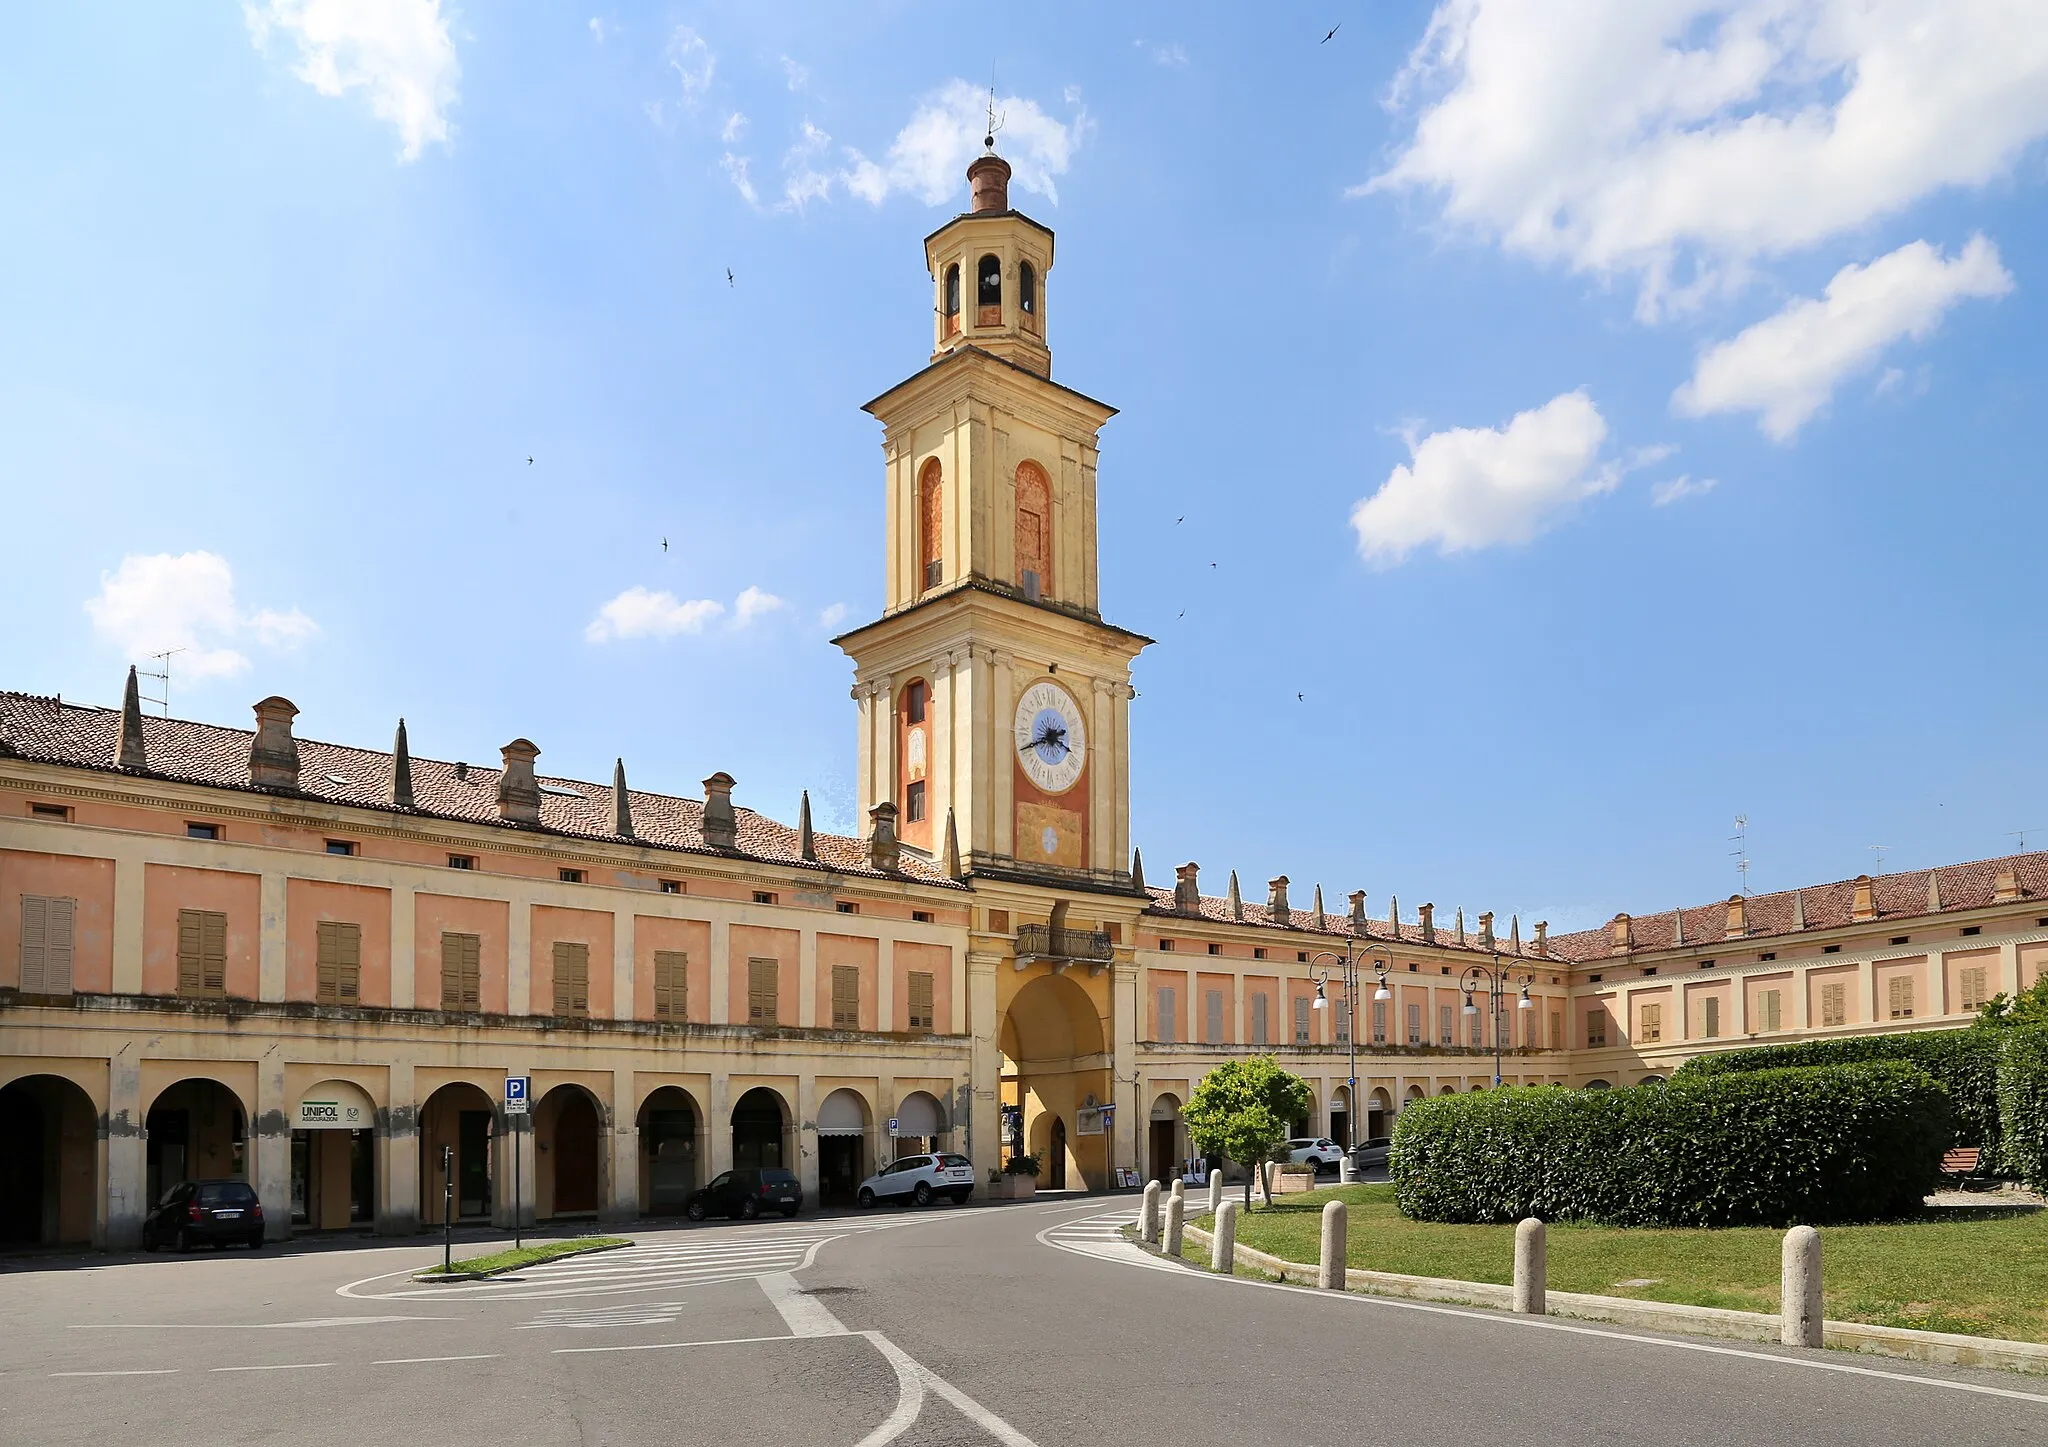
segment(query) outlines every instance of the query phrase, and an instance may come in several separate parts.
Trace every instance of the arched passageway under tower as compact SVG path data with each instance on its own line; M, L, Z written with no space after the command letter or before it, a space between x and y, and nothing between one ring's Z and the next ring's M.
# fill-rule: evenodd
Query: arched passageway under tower
M1112 1074L1105 1021L1107 993L1094 978L1085 986L1072 972L1039 974L1022 982L1001 1013L998 1026L1001 1080L1000 1101L1006 1113L1013 1113L1027 1151L1039 1159L1041 1189L1107 1189L1110 1184L1112 1134L1105 1130L1100 1107L1111 1102ZM1014 1154L1014 1137L1005 1136L1005 1157ZM1119 1163L1144 1168L1145 1161Z

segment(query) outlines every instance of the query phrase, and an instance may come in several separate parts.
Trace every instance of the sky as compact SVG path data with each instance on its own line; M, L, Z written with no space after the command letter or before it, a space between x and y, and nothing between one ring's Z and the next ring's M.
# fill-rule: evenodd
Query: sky
M311 0L145 6L78 0L0 18L0 535L0 687L117 704L126 665L169 648L173 713L246 726L257 698L291 697L302 736L381 746L402 714L418 753L488 762L517 735L539 744L542 771L695 795L722 768L743 804L787 820L807 787L825 824L853 824L851 664L828 639L880 612L883 546L880 429L858 406L925 364L931 325L921 237L962 208L992 86L1017 205L1060 234L1045 304L1056 379L1122 409L1102 432L1099 560L1104 617L1156 639L1134 667L1132 817L1152 883L1193 859L1214 893L1234 868L1255 899L1273 874L1330 894L1578 927L1738 890L1737 816L1756 891L2048 845L2040 420L2048 416L2048 2L2016 0L1326 0L1321 6L1050 5L993 32L986 11L917 4L713 7Z

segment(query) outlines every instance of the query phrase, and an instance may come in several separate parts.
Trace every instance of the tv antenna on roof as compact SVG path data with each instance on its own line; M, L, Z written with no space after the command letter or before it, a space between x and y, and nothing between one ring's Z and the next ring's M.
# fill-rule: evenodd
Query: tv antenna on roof
M170 678L170 659L174 654L188 650L179 647L147 655L158 664L158 668L147 670L137 668L138 677L155 680L161 687L161 697L145 693L141 695L143 700L158 705L166 718L169 714Z
M986 150L992 154L995 149L995 136L1002 128L1006 113L999 113L996 108L995 66L992 60L991 75L991 83L989 88L987 108L987 126L984 141Z
M1747 855L1747 829L1748 819L1746 814L1739 814L1734 818L1736 833L1729 838L1738 847L1730 853L1737 861L1737 868L1741 881L1741 893L1746 896L1750 895L1749 880L1750 862Z
M1882 875L1883 871L1884 851L1891 846L1880 844L1874 844L1867 847L1875 854L1875 866L1874 873Z
M2022 829L2008 832L2008 837L2016 838L2018 845L2018 852L2022 853L2026 852L2026 836L2028 829ZM2038 827L2034 832L2039 832Z

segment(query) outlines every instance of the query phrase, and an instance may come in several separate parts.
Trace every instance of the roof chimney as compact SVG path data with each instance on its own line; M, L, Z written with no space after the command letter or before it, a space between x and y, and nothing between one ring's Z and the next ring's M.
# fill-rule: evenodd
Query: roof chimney
M1535 924L1532 945L1533 953L1539 957L1548 957L1547 921L1540 921Z
M1994 902L2005 903L2019 900L2025 896L2025 892L2019 881L2015 863L2007 862L1998 871L1994 886Z
M415 804L408 736L405 723L402 717L398 722L394 740L391 776L391 801L394 806L411 809Z
M1283 875L1269 880L1268 914L1271 921L1283 925L1291 925L1291 910L1287 893L1289 878Z
M1805 917L1803 905L1803 891L1794 890L1792 929L1803 930L1807 927Z
M251 748L249 767L250 782L257 787L283 791L297 791L299 779L299 760L291 725L298 711L290 701L280 696L271 696L254 705L257 725Z
M1674 926L1674 944L1683 946L1686 942L1684 933L1683 908L1675 908L1673 912Z
M703 780L705 799L700 829L705 843L709 848L730 850L737 848L737 819L731 800L731 794L736 782L730 775L720 771Z
M534 762L540 751L529 740L518 738L501 748L502 768L497 794L500 818L510 821L537 824L540 820L541 796L534 769Z
M1632 918L1624 912L1616 915L1611 922L1611 953L1627 953L1633 946Z
M1871 877L1867 874L1858 876L1854 883L1854 894L1852 906L1852 921L1869 921L1877 918L1878 912L1874 898L1874 889Z
M1734 894L1729 897L1727 904L1726 924L1724 937L1730 939L1744 938L1747 934L1746 901L1742 895Z
M131 664L125 685L118 740L117 764L121 769L143 770L147 768L143 735L137 669Z
M1422 938L1425 942L1434 943L1435 937L1434 932L1433 909L1433 903L1425 903L1419 907L1418 912Z
M1493 924L1494 914L1490 911L1479 914L1480 936L1480 944L1482 948L1491 949L1495 943Z
M1366 891L1360 890L1351 893L1349 897L1350 909L1350 924L1352 933L1359 936L1368 935L1368 925L1366 911Z
M973 213L1001 212L1009 210L1007 188L1013 170L1006 160L990 152L975 159L967 168Z
M899 866L900 850L895 828L897 809L893 803L885 800L872 807L869 814L873 825L868 842L868 862L871 868L884 872L896 872Z
M1937 913L1944 909L1940 890L1938 869L1929 871L1927 902L1928 913Z
M1193 861L1177 867L1175 871L1174 908L1176 912L1186 914L1200 914L1199 865Z

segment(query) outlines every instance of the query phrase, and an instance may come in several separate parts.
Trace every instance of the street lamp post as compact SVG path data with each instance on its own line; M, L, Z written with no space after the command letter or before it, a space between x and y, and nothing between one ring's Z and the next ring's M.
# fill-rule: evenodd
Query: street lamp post
M1347 1107L1347 1135L1354 1138L1346 1142L1346 1162L1350 1160L1349 1151L1358 1138L1356 1118L1360 1108L1358 1094L1359 1084L1356 1072L1357 1035L1359 1027L1359 961L1356 951L1356 939L1351 939L1342 955L1330 950L1320 951L1310 959L1311 966L1323 958L1334 962L1340 969L1340 982L1347 1010L1346 1039L1348 1050ZM1385 1001L1392 997L1387 983L1388 967L1386 961L1375 961L1373 965L1377 983L1374 1000ZM1330 972L1326 969L1314 975L1316 990L1313 1008L1321 1010L1329 1008L1326 987Z
M1534 983L1534 974L1525 971L1518 983L1512 979L1512 967L1502 965L1499 954L1494 953L1491 965L1472 964L1465 971L1460 983L1464 994L1463 1014L1469 1019L1479 1013L1474 998L1475 991L1485 988L1493 1021L1494 1085L1498 1089L1502 1083L1502 1040L1505 996L1508 990L1519 988L1519 997L1516 1007L1518 1012L1533 1009L1534 1003L1529 993L1529 986Z

